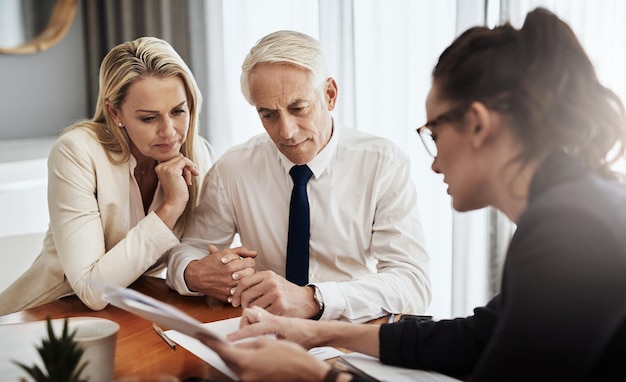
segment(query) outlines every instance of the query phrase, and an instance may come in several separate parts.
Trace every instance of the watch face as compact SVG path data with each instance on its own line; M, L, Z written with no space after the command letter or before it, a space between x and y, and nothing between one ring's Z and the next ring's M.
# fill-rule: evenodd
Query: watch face
M320 289L317 287L315 287L315 292L314 297L320 307L320 309L323 309L324 307L324 303L322 295Z

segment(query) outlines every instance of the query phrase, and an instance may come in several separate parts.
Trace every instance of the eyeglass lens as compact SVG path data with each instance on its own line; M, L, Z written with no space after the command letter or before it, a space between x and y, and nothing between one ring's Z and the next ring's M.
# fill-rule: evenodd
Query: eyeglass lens
M431 129L430 129L425 126L423 126L419 128L418 127L417 131L423 144L427 151L433 158L437 156L437 147L435 142L433 138Z

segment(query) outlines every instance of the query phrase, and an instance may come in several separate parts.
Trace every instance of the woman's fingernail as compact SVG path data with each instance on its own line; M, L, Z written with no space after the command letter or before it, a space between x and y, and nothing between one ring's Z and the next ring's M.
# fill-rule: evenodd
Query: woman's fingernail
M224 258L221 258L221 262L225 264L226 262L227 264L227 260L226 257L222 257Z
M232 297L228 297L227 301L229 302L227 303L232 303L233 298Z
M230 289L230 294L233 295L234 295L235 291L235 288L231 288L233 289Z
M238 280L240 278L239 274L235 273L231 275L233 276L231 277L235 280Z

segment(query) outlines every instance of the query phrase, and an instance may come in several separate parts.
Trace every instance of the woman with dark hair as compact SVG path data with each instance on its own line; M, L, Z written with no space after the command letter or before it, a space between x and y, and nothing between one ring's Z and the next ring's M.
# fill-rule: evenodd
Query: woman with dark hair
M204 338L244 380L277 380L336 381L359 380L307 355L303 349L323 345L339 346L377 357L385 364L440 371L447 374L469 376L472 381L560 380L575 381L626 380L626 294L626 189L611 172L612 165L623 156L626 139L626 118L620 98L599 83L591 63L571 29L554 14L540 8L529 13L521 30L507 24L491 29L484 27L471 28L460 36L443 52L434 70L432 86L426 102L428 121L418 132L433 159L432 170L443 175L456 210L467 211L493 205L517 224L503 269L501 293L469 317L436 321L409 320L380 326L304 320L274 316L258 308L245 309L240 330L230 336L231 340L273 332L282 342L263 338L229 347Z

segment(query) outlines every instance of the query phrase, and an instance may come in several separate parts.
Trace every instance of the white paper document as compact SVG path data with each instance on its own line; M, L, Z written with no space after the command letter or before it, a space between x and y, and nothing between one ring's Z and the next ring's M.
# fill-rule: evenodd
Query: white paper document
M175 329L190 336L195 337L202 335L206 335L221 341L225 341L225 334L221 332L212 330L210 327L203 326L201 322L190 316L178 309L170 305L131 289L108 285L98 285L91 283L103 292L101 298L115 306L135 314L141 317L171 329Z
M167 336L178 344L208 363L229 377L234 380L239 380L238 376L227 366L215 352L196 339L180 332L176 330L165 330ZM226 335L238 330L241 317L238 317L229 319L202 324L202 326L213 332L220 333ZM317 347L309 350L310 355L322 360L328 359L343 355L344 353L332 347Z
M134 290L115 286L92 283L94 287L102 291L102 299L121 309L128 311L170 329L164 332L169 338L234 380L240 380L237 376L221 359L216 353L203 343L196 339L200 334L209 336L222 341L227 341L225 336L239 329L240 317L208 323L202 323L178 309L168 304ZM308 350L311 355L323 360L339 356L345 353L330 347L321 347Z
M382 364L379 359L360 353L355 352L346 354L341 356L342 361L368 375L382 382L460 382L460 380L453 378L437 372L411 369Z

